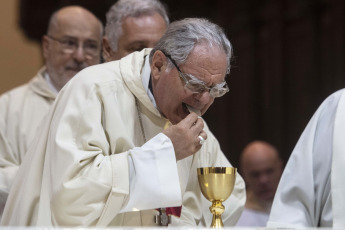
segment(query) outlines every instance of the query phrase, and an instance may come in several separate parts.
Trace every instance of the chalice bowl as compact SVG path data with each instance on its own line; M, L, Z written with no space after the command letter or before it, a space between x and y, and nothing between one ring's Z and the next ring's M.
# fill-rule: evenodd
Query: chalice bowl
M236 174L236 168L228 167L206 167L204 168L199 168L197 169L199 185L202 193L208 201L213 202L209 209L213 215L212 222L210 228L220 228L224 227L221 216L225 209L222 202L228 199L232 192L234 187Z

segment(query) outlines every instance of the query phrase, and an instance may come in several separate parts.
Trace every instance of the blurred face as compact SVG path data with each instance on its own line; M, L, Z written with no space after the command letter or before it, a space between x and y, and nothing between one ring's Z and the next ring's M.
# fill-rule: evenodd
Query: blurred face
M88 66L96 64L100 62L101 34L101 26L98 20L91 14L85 14L82 12L75 12L71 11L67 12L64 11L57 15L56 24L43 39L43 50L47 68L47 71L56 89L59 90L77 73L82 69Z
M256 197L264 201L273 201L274 196L282 173L282 163L277 154L274 150L269 147L261 146L262 147L247 149L247 153L244 153L241 166L242 170L243 176L246 182L248 188L251 189Z
M144 48L153 48L166 31L166 25L162 15L155 13L151 15L145 15L138 17L129 17L125 18L122 24L122 28L123 32L118 41L117 51L113 51L110 46L110 42L106 36L104 39L104 56L107 61L117 60L135 51L140 51Z
M201 93L194 93L185 87L185 82L182 80L176 67L168 67L168 58L160 51L156 51L153 57L151 65L153 89L156 102L162 114L172 122L172 124L177 124L189 114L186 104L202 112L200 114L204 114L214 101L214 97L212 97L208 91ZM192 51L184 64L179 66L180 70L185 74L192 75L199 80L203 81L207 87L212 87L224 81L225 79L227 66L226 57L223 51L216 48L212 48L202 45L197 45Z

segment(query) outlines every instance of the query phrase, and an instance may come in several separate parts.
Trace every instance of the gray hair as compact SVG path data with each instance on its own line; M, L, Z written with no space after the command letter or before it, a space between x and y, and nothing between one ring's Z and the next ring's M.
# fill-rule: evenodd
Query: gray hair
M224 51L227 57L227 75L230 71L230 60L232 56L232 46L230 42L226 36L222 28L206 19L198 18L187 18L182 20L173 22L168 27L166 32L150 53L150 63L153 55L157 50L161 50L164 53L170 56L176 63L178 65L185 63L185 62L193 48L198 44L207 43L210 47L215 46ZM172 67L172 63L169 62L169 67L173 68Z
M122 23L125 18L130 17L139 17L145 15L150 15L156 12L162 16L167 26L169 25L169 20L166 7L158 0L118 0L109 10L106 15L106 19L105 34L109 39L111 47L113 51L117 51L118 41L119 38L122 34Z

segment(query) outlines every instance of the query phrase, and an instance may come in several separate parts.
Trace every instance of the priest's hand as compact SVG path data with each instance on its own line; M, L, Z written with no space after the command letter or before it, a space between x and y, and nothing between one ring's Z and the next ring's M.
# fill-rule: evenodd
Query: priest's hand
M163 131L164 134L169 137L173 144L175 152L176 157L177 161L183 159L197 152L202 146L202 139L207 140L207 134L203 131L204 123L202 119L198 117L195 113L190 113L186 118L182 120L177 124L171 126Z

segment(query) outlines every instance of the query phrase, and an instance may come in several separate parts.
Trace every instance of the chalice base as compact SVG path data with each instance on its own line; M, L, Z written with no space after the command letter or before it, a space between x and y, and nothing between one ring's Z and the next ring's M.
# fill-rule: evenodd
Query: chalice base
M212 220L211 226L209 227L214 228L222 228L224 227L221 217L221 215L218 215L214 214Z

